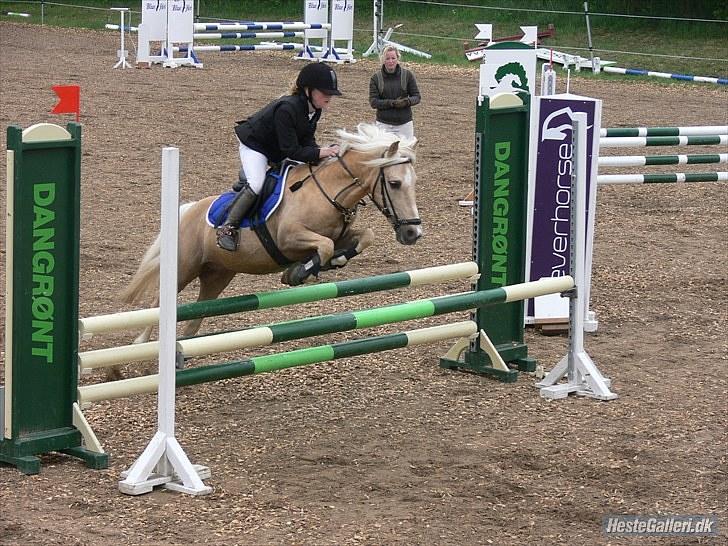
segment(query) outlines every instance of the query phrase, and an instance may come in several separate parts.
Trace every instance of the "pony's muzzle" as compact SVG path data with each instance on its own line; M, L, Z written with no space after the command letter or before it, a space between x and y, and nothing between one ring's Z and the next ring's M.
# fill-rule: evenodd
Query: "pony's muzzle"
M420 225L407 224L399 226L396 230L396 236L397 240L400 244L409 245L414 245L422 235L422 229Z

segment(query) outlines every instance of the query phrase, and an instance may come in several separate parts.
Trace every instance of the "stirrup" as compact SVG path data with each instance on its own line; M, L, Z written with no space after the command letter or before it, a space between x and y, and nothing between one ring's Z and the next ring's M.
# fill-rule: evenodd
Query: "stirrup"
M228 251L236 251L238 247L239 237L239 231L231 225L225 224L217 229L217 245L221 248Z

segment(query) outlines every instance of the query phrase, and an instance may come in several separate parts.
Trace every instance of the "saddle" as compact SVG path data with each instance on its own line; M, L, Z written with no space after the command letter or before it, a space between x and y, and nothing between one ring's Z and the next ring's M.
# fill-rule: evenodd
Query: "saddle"
M298 163L290 160L285 160L279 165L274 165L267 171L263 187L254 205L240 224L240 228L253 228L266 222L282 201L284 184L289 169ZM206 214L206 219L209 226L216 228L225 223L230 206L236 195L236 191L232 190L222 194L213 201ZM239 187L237 183L233 188Z

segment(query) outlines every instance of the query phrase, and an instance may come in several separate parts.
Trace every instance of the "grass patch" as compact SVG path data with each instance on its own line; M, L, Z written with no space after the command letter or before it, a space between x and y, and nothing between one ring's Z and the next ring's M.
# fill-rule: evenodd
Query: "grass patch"
M384 27L403 25L391 34L394 41L433 54L431 61L406 54L407 61L457 65L469 65L463 53L465 46L475 47L476 23L493 23L495 37L517 34L521 25L537 25L543 29L550 23L556 26L556 36L542 44L556 50L589 57L587 34L582 0L487 0L453 0L447 5L424 4L400 0L385 0ZM728 77L728 23L695 22L607 17L596 14L596 2L592 1L590 21L594 54L605 60L616 61L618 66L676 73ZM302 1L296 0L235 1L231 0L204 0L195 8L201 21L223 18L239 20L303 20ZM57 26L102 29L106 23L118 23L118 13L109 11L109 6L129 7L132 12L132 26L140 22L140 2L101 0L74 0L73 5L43 5L43 23ZM690 2L658 1L638 3L615 0L601 0L598 7L601 13L627 13L683 17L724 19L728 17L728 9L721 3L707 0ZM372 1L357 0L354 27L354 48L361 54L372 44ZM4 2L0 3L0 12L14 11L32 14L29 19L0 15L0 19L41 24L41 2ZM478 5L496 6L501 9L477 9ZM534 9L539 11L512 11L505 8ZM701 59L688 59L680 57L697 57Z

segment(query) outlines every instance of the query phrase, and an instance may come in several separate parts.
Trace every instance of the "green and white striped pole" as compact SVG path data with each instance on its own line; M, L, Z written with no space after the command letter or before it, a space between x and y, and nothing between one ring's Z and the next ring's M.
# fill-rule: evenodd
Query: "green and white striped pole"
M471 278L478 274L477 264L471 261L362 278L316 284L205 301L178 305L177 310L177 321L185 321L193 319L264 309L279 307L394 289L427 285ZM79 320L79 331L81 335L86 335L140 328L156 325L159 319L159 307L90 317Z
M301 349L277 354L254 357L250 359L209 365L176 372L176 386L179 387L267 372L305 365L396 349L460 337L467 337L476 334L478 330L476 323L472 321L463 321L455 323L345 342ZM147 376L100 384L79 387L78 391L79 401L84 404L103 400L107 400L156 391L159 383L159 375L155 374Z
M627 128L602 128L600 131L600 137L636 137L659 136L687 136L710 135L724 135L728 134L728 126L689 126L687 127L649 127Z
M601 137L599 141L600 148L626 147L661 146L683 146L706 145L723 145L728 144L728 135L698 135L696 136L657 136L635 137Z
M721 153L719 154L689 154L667 155L641 156L602 156L598 158L598 167L619 167L642 166L670 165L691 164L699 164L728 163L728 153Z
M655 183L709 182L728 181L728 172L715 172L711 173L676 173L654 174L638 174L616 175L598 175L597 180L598 184L602 185L615 184Z
M528 298L569 290L573 285L573 280L568 277L550 278L493 289L432 298L356 311L288 321L249 329L180 340L177 342L178 350L186 357L195 357L316 336L378 326L500 304L521 301ZM78 362L81 369L106 367L134 361L155 359L159 353L159 341L150 342L78 353Z

